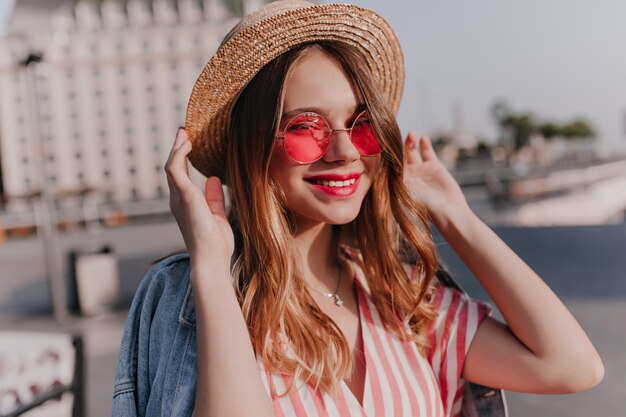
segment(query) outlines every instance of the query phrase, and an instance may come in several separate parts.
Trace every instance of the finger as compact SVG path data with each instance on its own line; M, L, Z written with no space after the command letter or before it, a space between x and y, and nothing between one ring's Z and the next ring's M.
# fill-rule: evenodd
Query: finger
M218 177L213 176L208 178L205 184L205 188L206 200L211 211L215 215L220 216L226 219L225 204L224 194L222 186L221 181Z
M410 132L407 136L405 143L405 148L406 162L409 164L419 164L423 161L418 150L418 144L417 146L416 136L415 132Z
M172 149L169 156L168 160L165 165L165 169L168 175L168 180L171 179L179 187L181 187L191 183L188 173L187 159L186 157L191 150L191 143L187 138L186 132L182 129L179 129Z
M185 131L182 127L178 129L173 147L173 149L177 149L183 144L185 139L187 139L187 136Z
M436 159L437 157L432 146L430 139L426 136L421 136L419 142L419 152L423 161L427 161Z

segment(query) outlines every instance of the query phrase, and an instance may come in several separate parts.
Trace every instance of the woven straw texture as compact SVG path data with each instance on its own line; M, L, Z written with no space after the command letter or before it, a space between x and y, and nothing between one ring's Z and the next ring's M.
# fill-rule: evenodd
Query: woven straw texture
M403 57L398 40L389 25L382 17L370 10L351 5L335 4L317 5L299 0L285 0L271 3L258 11L247 16L230 32L216 53L207 64L195 84L187 108L185 128L193 147L189 157L193 166L205 176L217 176L224 180L226 166L225 147L225 136L232 107L239 93L263 66L290 49L301 44L321 40L336 40L352 45L362 54L394 113L399 109L404 83L404 66Z

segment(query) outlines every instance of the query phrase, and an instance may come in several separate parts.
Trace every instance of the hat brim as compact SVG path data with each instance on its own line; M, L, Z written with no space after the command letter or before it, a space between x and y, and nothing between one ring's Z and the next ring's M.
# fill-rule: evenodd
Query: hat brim
M203 70L193 88L187 109L185 128L189 138L193 145L189 158L193 166L205 176L217 176L224 180L226 168L225 139L232 107L240 92L260 70L265 65L285 52L301 44L319 41L337 41L352 45L363 57L393 112L397 113L400 104L404 83L404 61L398 40L388 23L379 15L368 9L346 4L322 4L288 10L243 28L222 45Z

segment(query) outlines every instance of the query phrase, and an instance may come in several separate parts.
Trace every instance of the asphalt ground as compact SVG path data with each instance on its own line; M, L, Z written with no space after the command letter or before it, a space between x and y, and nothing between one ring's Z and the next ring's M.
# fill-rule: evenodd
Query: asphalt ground
M516 417L587 417L591 416L614 417L624 416L623 398L626 393L626 251L626 224L607 226L517 229L513 228L499 228L495 231L536 270L563 300L588 333L604 360L606 374L602 383L587 392L569 395L537 395L507 392L510 415ZM83 333L86 356L86 397L88 417L109 416L118 349L130 302L141 279L150 266L150 261L182 248L182 240L175 224L171 220L162 222L102 229L97 233L75 232L62 235L58 242L59 252L63 254L63 268L67 271L69 251L108 244L112 246L119 262L120 292L117 306L111 311L96 317L73 316L61 323L53 319L50 291L46 276L42 242L34 237L11 240L0 245L0 330L70 331ZM466 290L475 297L488 300L486 295L445 242L438 239L438 246L444 260Z

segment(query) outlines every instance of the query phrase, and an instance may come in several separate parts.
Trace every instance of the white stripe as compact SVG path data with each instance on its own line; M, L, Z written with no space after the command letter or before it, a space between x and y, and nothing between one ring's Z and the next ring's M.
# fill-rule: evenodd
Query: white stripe
M377 373L381 390L379 394L382 397L384 414L386 416L393 415L393 397L390 389L390 385L383 366L379 357L373 340L368 327L367 322L364 321L365 325L363 334L364 344L367 344L367 349L373 362L372 367L375 368ZM373 311L372 303L369 302L369 297L365 297L368 306L371 312ZM377 394L371 391L371 395L373 396Z
M307 411L307 416L312 417L319 417L315 404L314 399L310 393L307 385L305 384L300 385L300 381L296 383L296 386L300 386L299 390L298 388L299 395L304 407Z
M469 349L469 347L478 327L478 304L469 301L468 305L469 309L468 310L468 320L466 333L465 348L465 354Z
M331 395L324 391L321 392L323 392L322 397L329 417L351 417L349 416L341 416L338 409L334 399L333 399Z
M448 409L451 411L458 384L457 375L458 364L457 361L457 347L459 332L467 330L465 329L460 329L459 326L460 315L467 302L465 299L461 298L456 310L454 313L454 317L452 321L452 327L450 330L446 354L447 358L447 367L445 371L447 378L447 386L448 397L447 401Z
M409 385L406 389L412 391L417 399L419 414L421 416L426 416L426 396L430 397L432 404L432 400L434 397L434 391L431 386L428 390L430 392L422 392L418 380L411 367L400 341L393 339L393 346L400 360L400 365L405 371ZM423 370L424 363L418 359L419 372L423 375L425 380L430 379L427 372ZM410 343L410 348L415 354L417 358L420 356L414 343ZM409 403L409 411L410 409L410 401Z
M374 303L370 303L370 308L374 323L386 357L391 368L392 373L395 377L396 383L400 392L403 410L411 410L410 402L406 391L408 387L404 387L400 370L386 339L386 334L380 317L378 312L372 304ZM390 333L392 341L395 339L394 335ZM396 398L392 403L399 400Z
M435 375L440 375L441 359L441 346L444 327L447 314L446 314L451 302L452 298L451 292L444 288L442 289L443 293L441 303L438 309L438 314L435 320L435 341L432 359L432 367Z
M426 382L431 406L434 412L438 404L442 403L439 388L439 384L437 374L435 374L427 359L420 355L419 351L415 345L411 346L418 356L420 365L424 371L423 375Z
M266 392L270 398L271 400L271 390L267 380L267 377L266 372L262 364L258 359L256 363L259 363L259 370L261 377L261 379L265 388Z
M340 388L346 401L347 407L349 411L349 415L344 417L361 417L361 406L356 398L352 392L347 385L348 384L341 383Z
M365 381L363 399L363 410L374 410L374 405L373 400L374 394L372 390L371 379L371 372L367 371L365 378ZM363 343L365 346L365 331L362 327L362 333ZM365 323L363 320L362 325L363 327L367 325ZM374 366L371 363L370 366Z
M297 417L295 410L292 405L289 396L285 396L278 398L282 410L285 417ZM281 375L272 374L271 377L278 394L282 394L286 391L286 387L284 383Z

